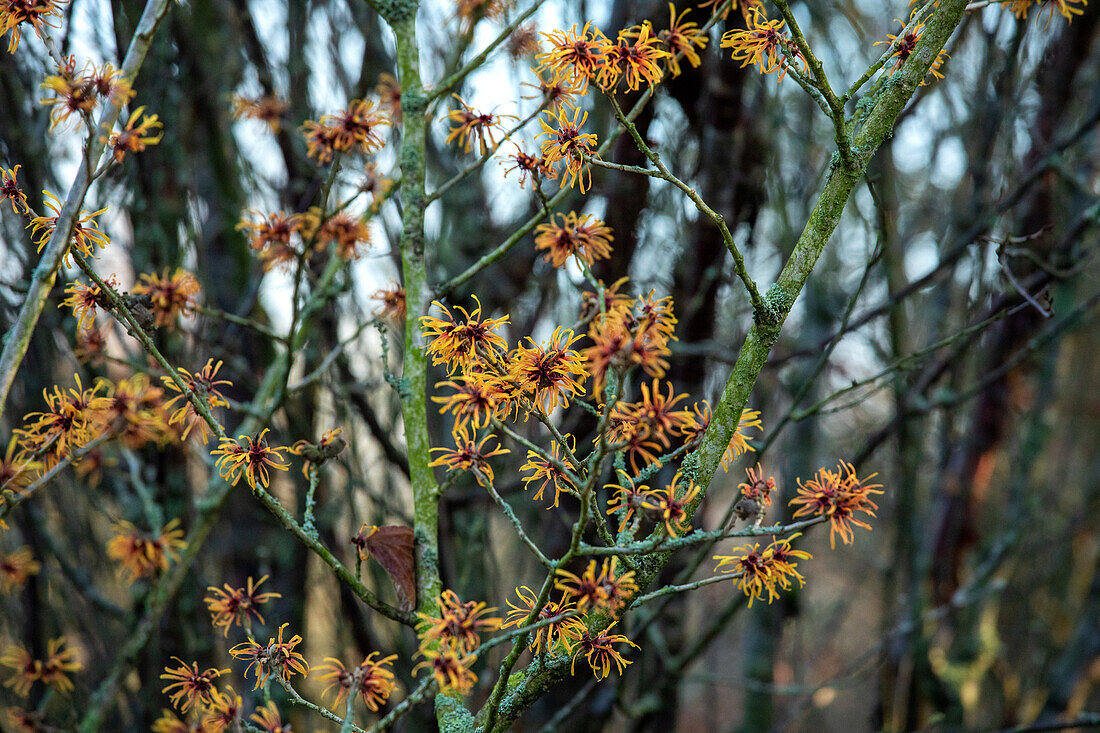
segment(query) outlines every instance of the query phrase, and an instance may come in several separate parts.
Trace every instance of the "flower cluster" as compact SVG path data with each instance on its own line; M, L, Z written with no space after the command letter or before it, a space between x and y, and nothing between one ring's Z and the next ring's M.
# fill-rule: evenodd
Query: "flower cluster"
M804 577L797 571L797 561L811 559L811 555L807 551L793 549L790 542L800 536L796 534L788 538L775 539L762 551L759 543L735 548L730 556L717 555L712 558L719 561L715 568L716 572L733 574L739 588L749 599L750 608L754 600L766 597L769 604L778 597L780 590L789 591L793 586L793 581L798 583L800 587L804 584Z
M250 247L257 253L266 270L289 267L327 251L332 244L337 255L347 261L358 259L362 254L361 249L370 243L370 230L367 218L352 215L345 210L338 211L322 221L322 213L315 207L307 211L289 215L281 211L265 215L255 211L252 218L242 219L236 227L249 237Z
M79 654L78 649L68 645L67 639L63 636L48 641L45 659L36 659L22 646L17 644L9 645L0 656L0 665L12 670L4 684L20 696L26 696L35 683L39 682L62 693L67 693L73 690L74 686L68 675L83 670L83 665L78 658Z
M379 658L381 653L376 651L370 653L361 663L349 669L337 658L325 657L326 664L316 667L318 681L329 683L321 695L325 698L330 690L335 689L336 694L331 706L336 710L350 696L359 696L369 710L376 711L385 703L396 688L392 666L393 661L397 659L397 655L391 655Z
M252 490L257 490L257 485L266 489L270 484L269 468L282 471L288 470L283 453L287 448L270 446L264 436L270 430L266 428L254 436L240 435L237 439L223 438L219 447L212 451L212 455L219 456L216 461L221 477L235 485L243 475Z
M222 627L227 638L231 626L236 625L250 630L253 617L262 625L266 623L258 608L275 598L281 598L281 594L273 592L258 592L258 588L269 578L266 574L256 581L249 575L245 587L235 587L226 582L221 589L211 585L207 590L211 593L203 599L212 617L212 623L215 628Z
M378 109L375 100L351 100L347 108L336 113L322 116L319 121L306 121L301 128L307 144L309 157L316 158L319 164L331 163L337 152L349 152L356 149L363 154L370 154L382 148L385 142L380 134L382 128L391 125L390 120Z
M101 230L95 218L107 211L107 207L103 207L93 212L81 211L73 221L70 247L65 250L64 261L66 265L71 265L70 250L75 249L82 257L89 258L95 257L95 248L105 248L110 242L109 236ZM57 225L63 206L59 198L49 191L44 191L45 205L54 212L52 216L33 216L28 226L31 230L31 235L39 252L43 249L49 241ZM27 205L24 197L23 206Z
M120 563L118 573L132 582L137 579L151 577L168 569L170 559L178 558L178 552L186 548L188 544L183 540L184 532L179 526L181 520L173 519L154 535L142 532L131 523L123 520L116 523L116 534L107 544L107 557Z
M46 35L45 27L57 27L52 18L61 18L65 14L63 9L68 0L36 0L32 2L25 0L0 0L0 37L10 32L7 50L9 54L15 53L21 38L21 25L28 24L41 39Z
M540 224L536 229L535 245L537 250L547 250L543 260L550 262L555 267L561 267L572 255L590 265L601 259L607 259L611 253L611 242L614 238L609 227L602 221L590 215L579 216L573 211L566 215L558 215L558 223L552 215L548 223Z
M870 525L858 518L857 512L873 518L878 508L871 496L884 493L880 484L870 483L877 473L860 479L851 463L841 461L835 470L820 468L813 477L804 483L799 478L797 494L789 503L798 507L792 517L815 516L826 518L830 524L830 543L835 548L835 540L838 535L846 545L854 541L853 525L870 530Z
M421 641L419 653L424 659L414 669L429 669L442 690L450 690L463 694L468 693L477 680L477 676L470 668L477 656L477 649L481 643L480 633L499 629L502 623L501 618L489 615L497 609L488 607L484 602L462 601L453 590L444 590L436 600L439 616L420 613L417 631Z
M140 283L133 288L134 294L148 297L157 327L172 327L180 316L192 313L198 308L196 296L200 291L200 286L194 275L178 267L172 274L166 269L162 274L150 273L142 273L139 277Z
M914 22L914 16L911 16L909 23L895 19L902 27L898 34L887 34L887 40L875 42L874 46L886 44L891 46L890 58L892 62L890 69L891 74L901 69L912 54L916 47L924 30L924 22ZM941 49L932 63L928 72L933 78L942 79L943 75L940 70L947 57L946 53ZM921 86L927 85L928 79L921 81Z
M310 666L302 655L294 650L302 641L302 637L296 634L284 641L283 636L284 630L289 624L284 623L278 628L277 637L270 637L266 644L259 643L250 635L247 641L230 648L230 654L236 659L249 662L244 674L247 678L249 673L254 674L256 681L253 689L260 689L270 676L274 675L285 681L295 674L305 677L309 674Z
M133 97L134 93L128 81L109 62L98 67L89 62L78 71L75 56L69 55L58 63L57 74L47 77L41 86L55 95L42 100L43 104L51 107L51 129L64 122L74 113L91 123L90 115L101 100L117 106L123 105Z
M724 34L720 43L721 48L731 48L731 59L741 62L742 67L756 65L763 74L778 72L778 79L782 79L792 60L802 60L804 70L808 68L801 52L784 31L785 21L768 19L762 7L758 4L752 10L747 20L747 28L731 30Z
M445 142L449 144L456 141L466 154L472 152L473 142L477 142L480 155L484 156L497 147L494 130L499 127L504 119L517 119L513 116L481 112L474 109L457 95L453 95L459 106L448 113L448 119L454 125L450 130Z

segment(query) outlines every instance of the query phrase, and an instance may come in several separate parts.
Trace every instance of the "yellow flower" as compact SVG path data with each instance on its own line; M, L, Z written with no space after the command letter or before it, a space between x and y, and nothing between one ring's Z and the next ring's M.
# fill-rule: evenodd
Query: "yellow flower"
M429 467L444 466L448 472L456 470L473 473L476 481L482 486L492 485L495 479L494 473L488 459L498 455L506 454L511 451L498 445L490 451L485 445L491 439L496 440L496 436L490 433L477 442L476 434L471 434L466 425L456 425L452 433L456 444L455 448L430 448L431 453L439 452L441 455L430 462Z
M569 622L570 618L564 618L534 630L529 636L528 647L533 653L550 652L565 638L565 627ZM518 604L507 601L510 608L501 629L521 626L531 614L537 601L537 594L527 586L521 586L514 589L519 600ZM539 613L535 623L563 615L574 608L564 594L559 601L548 600Z
M558 30L548 34L542 34L551 47L549 51L536 57L540 64L538 71L548 70L567 79L583 94L589 82L594 79L602 61L603 45L607 38L589 21L578 35L575 24L570 31Z
M142 152L150 145L157 145L163 137L163 132L153 132L158 128L162 128L163 124L158 119L158 115L145 115L143 120L138 125L137 121L146 108L143 106L136 109L131 115L122 131L117 133L113 133L103 141L113 150L113 157L117 163L122 163L126 152Z
M509 357L510 374L519 388L530 396L534 404L546 412L551 412L558 406L566 407L572 398L584 394L583 383L587 375L581 355L569 347L582 336L575 336L573 330L557 327L547 343L537 344L528 337L531 347L518 346Z
M197 704L201 708L213 703L214 680L230 670L211 668L199 671L197 662L193 662L189 665L178 657L171 657L180 666L173 668L166 666L160 678L171 682L161 691L169 694L172 703L181 713L185 713Z
M270 446L264 437L270 429L266 428L254 436L240 435L237 440L223 438L220 446L211 453L220 457L216 461L221 477L235 485L243 475L251 488L255 490L258 483L265 488L271 483L268 467L286 472L289 468L282 453L288 449L284 447L276 448Z
M741 67L756 65L765 74L778 71L778 77L781 81L789 65L784 50L794 58L801 58L801 54L793 43L784 33L785 20L770 21L760 7L754 7L745 30L731 30L724 34L720 43L720 47L732 49L731 59L742 62Z
M258 643L251 635L248 641L237 645L230 649L230 653L234 658L250 662L245 670L245 677L251 672L257 677L254 689L260 689L271 674L275 674L285 681L294 674L299 674L304 677L309 674L309 665L301 654L293 650L303 640L298 634L283 642L283 630L290 625L285 623L278 628L278 637L271 637L266 645Z
M541 155L548 163L565 162L565 172L562 176L561 187L569 183L570 187L578 186L582 195L591 185L591 170L587 160L591 157L598 157L595 150L598 136L591 133L582 133L581 128L587 119L588 113L576 107L572 108L572 118L570 118L568 104L555 111L546 110L542 113L546 117L539 120L543 131L535 137L546 136L546 140L541 143Z
M577 621L572 627L574 635L565 637L568 651L572 657L571 674L575 674L576 661L583 655L590 665L597 680L603 680L609 676L612 664L614 664L619 674L632 662L625 659L612 645L624 643L635 648L640 648L623 635L608 633L614 625L594 636L583 626L583 622Z
M104 248L111 242L109 236L99 229L99 225L93 218L109 210L106 206L93 212L81 211L74 222L71 238L71 247L76 249L83 257L93 258L95 247ZM31 229L39 253L44 248L54 231L63 206L59 198L48 191L44 191L46 206L54 212L54 216L39 216L32 218L27 228ZM67 265L71 265L70 251L67 247L62 261Z

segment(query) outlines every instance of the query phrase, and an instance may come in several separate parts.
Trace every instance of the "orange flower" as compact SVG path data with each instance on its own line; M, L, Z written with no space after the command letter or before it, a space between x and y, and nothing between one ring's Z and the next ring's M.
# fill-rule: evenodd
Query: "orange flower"
M229 407L228 400L217 390L221 386L233 386L229 380L216 379L223 362L219 360L215 365L213 359L209 359L199 372L191 373L181 367L176 367L182 380L200 399L204 398L211 410L220 406ZM168 389L179 393L164 404L164 410L170 410L176 402L182 399L182 404L174 409L169 419L168 424L187 423L180 440L185 440L193 427L199 426L203 444L207 442L209 427L205 420L195 412L194 407L171 378L165 376L161 378Z
M290 625L285 623L279 627L277 639L272 636L266 646L257 642L250 636L248 641L237 645L230 649L230 653L234 658L249 661L244 674L255 673L256 683L253 689L259 689L273 673L286 682L293 674L307 676L309 672L309 665L301 654L294 651L295 647L303 641L298 634L283 642L283 630Z
M764 75L778 71L778 77L781 81L788 66L787 54L796 59L801 59L801 53L789 38L784 33L785 20L772 21L767 18L760 6L753 8L745 30L730 30L723 35L720 43L720 47L732 49L731 59L742 62L741 67L756 65Z
M846 545L854 541L853 525L870 530L870 525L856 518L857 511L874 518L877 506L870 497L874 494L882 494L881 485L867 483L878 474L873 474L862 480L858 478L852 464L841 461L836 472L821 467L812 478L803 483L799 478L797 496L788 503L799 508L792 514L794 518L810 515L825 517L830 521L830 545L835 548L835 539L838 534Z
M307 156L313 158L315 157L320 165L326 165L334 159L336 150L336 140L340 133L336 128L322 122L307 120L300 128L307 145Z
M116 535L107 543L107 553L108 557L122 564L118 572L132 582L138 578L150 577L167 570L170 559L178 559L178 551L185 549L188 544L183 540L184 531L178 527L180 519L172 519L156 537L141 532L130 522L122 520L116 523Z
M26 696L35 682L41 678L42 670L42 662L34 659L28 651L21 645L13 644L6 647L3 654L0 658L0 664L14 671L5 682L5 687L10 687L16 695Z
M507 344L497 330L509 321L508 315L498 318L481 318L482 306L477 297L472 296L478 307L469 313L459 305L454 308L463 315L464 322L458 321L448 308L434 300L432 306L443 311L441 316L421 316L420 321L423 339L428 340L427 353L432 356L432 365L447 364L451 375L459 368L466 369L479 360L479 352L497 353L507 349Z
M753 501L761 507L771 506L771 494L776 488L774 477L769 477L765 480L760 466L758 463L755 469L751 467L746 468L748 483L739 483L738 487L743 497Z
M800 550L794 550L791 546L791 542L801 536L801 533L797 533L787 538L775 539L764 552L769 556L771 567L776 583L785 590L790 590L793 586L791 579L796 580L801 588L805 583L805 578L796 570L796 564L798 560L812 559L812 555L808 552Z
M735 574L738 587L749 599L750 608L755 599L762 599L766 592L769 603L779 596L776 588L777 578L772 568L771 557L767 552L760 552L759 543L734 548L733 554L726 556L715 555L712 559L719 560L714 572Z
M398 283L392 283L389 288L379 289L372 294L372 299L379 301L382 307L377 313L378 317L396 324L403 324L405 320L407 311L405 288Z
M556 573L561 579L555 581L555 588L563 592L563 599L572 599L578 609L583 610L590 608L607 611L614 614L624 607L627 599L637 592L638 588L634 579L634 570L616 576L618 557L603 560L597 575L597 560L591 560L581 576L559 568Z
M205 597L204 601L212 615L212 623L215 628L224 627L224 636L228 636L229 626L238 625L250 629L252 616L262 625L266 622L257 607L275 598L281 598L281 594L272 592L258 593L257 589L268 579L269 575L264 575L255 583L250 575L245 587L234 587L227 583L223 584L223 589L211 586L206 589L212 593Z
M482 602L462 602L454 591L446 589L435 601L440 613L439 617L418 613L417 631L422 640L422 649L433 646L438 642L442 646L464 655L472 653L480 644L480 631L495 631L501 627L501 619L488 615L497 610Z
M1044 10L1049 10L1048 23L1056 12L1063 16L1068 21L1072 21L1074 15L1082 15L1085 10L1077 5L1087 5L1087 0L1010 0L1010 8L1017 19L1026 19L1032 6L1040 6L1037 15L1041 15Z
M687 508L700 492L699 487L689 479L688 485L684 490L682 495L678 497L678 484L683 475L677 471L671 483L664 488L653 491L646 498L643 506L657 512L670 537L676 537L678 532L683 532L691 527L685 524L688 520L687 513Z
M614 91L621 79L625 79L627 88L637 92L644 80L650 87L659 83L663 77L663 70L658 62L670 56L668 52L662 49L659 40L652 35L652 27L648 22L637 27L619 33L617 40L613 43L604 37L600 39L600 62L596 79L600 88L606 92ZM627 41L631 38L635 39L633 45Z
M13 435L2 458L0 458L0 491L17 494L33 482L43 467L39 461L27 458L22 450L18 436Z
M457 470L473 473L476 481L482 486L492 485L495 479L494 473L488 459L498 455L506 454L511 451L498 445L492 450L486 449L486 443L491 439L496 440L496 436L491 433L487 434L478 442L475 435L470 433L466 425L457 425L452 432L456 445L453 449L439 447L430 449L432 453L438 452L442 454L429 463L429 467L444 466L448 472Z
M42 668L40 678L43 684L56 687L58 691L66 694L74 689L73 684L66 673L81 671L84 667L78 659L78 649L71 647L66 648L67 641L65 637L59 637L48 641L47 648L47 658L41 662Z
M644 508L647 498L652 491L648 485L636 485L634 479L623 472L627 485L611 484L606 485L604 489L617 489L608 503L607 514L611 515L619 512L623 512L618 531L622 532L633 517L637 515L640 510Z
M582 195L591 185L591 173L588 158L597 157L596 148L597 136L592 133L582 133L581 128L587 119L588 113L577 107L573 107L573 116L569 116L569 106L565 105L557 111L544 111L545 119L539 119L542 130L535 138L546 136L547 140L541 143L541 154L548 163L565 162L565 171L561 179L561 187L565 187L568 180L570 187L577 185Z
M473 655L461 655L456 651L449 649L438 650L422 648L420 653L424 656L424 660L415 666L413 671L415 675L418 670L422 668L430 669L442 692L464 695L469 693L477 681L477 675L468 668L477 657Z
M755 449L748 442L745 432L751 428L762 429L762 422L759 418L761 411L744 409L742 413L738 426L720 461L722 469L727 472L731 463L746 452L755 452Z
M551 47L549 51L539 55L536 59L540 62L539 71L550 69L555 74L567 79L577 87L580 93L584 93L589 81L593 80L602 61L603 43L607 38L589 21L578 36L575 24L570 31L558 30L548 34L542 34Z
M181 658L171 657L179 666L175 668L166 666L160 678L171 682L161 691L168 694L173 706L184 714L197 704L201 707L210 705L213 701L215 679L229 671L212 668L200 671L196 662L192 662L189 667Z
M143 113L146 107L142 106L137 108L131 115L122 131L111 135L103 140L113 151L113 157L117 163L122 163L127 152L137 153L146 150L147 146L159 144L163 136L163 132L155 132L155 128L162 128L163 124L158 120L158 115L145 115L143 120L138 125L137 120Z
M197 306L196 296L200 291L200 286L196 278L190 273L178 267L170 277L166 268L162 275L143 273L139 276L140 283L133 288L133 293L150 296L157 327L173 326L179 316L194 312Z
M322 251L327 248L330 243L335 243L338 256L345 260L356 260L361 254L360 245L370 245L370 229L366 221L359 217L355 217L342 210L325 221L318 230L314 247L318 251Z
M924 30L924 23L917 23L908 31L903 34L887 34L887 41L877 41L874 46L885 44L897 44L890 55L894 62L890 70L891 74L901 69L914 51ZM941 49L929 69L929 73L935 78L943 79L943 75L939 70L948 55ZM902 27L903 32L907 24L899 19L895 19ZM920 86L925 86L928 80L923 80Z
M95 247L104 248L111 242L109 236L100 230L94 218L108 210L106 206L93 212L81 211L73 225L70 248L74 248L84 257L93 259ZM55 195L48 191L43 191L46 206L54 212L54 216L38 216L32 218L28 227L32 232L32 236L39 252L44 248L52 235L63 207L62 203ZM63 261L67 266L71 265L70 249L66 249Z
M261 729L267 733L292 733L290 726L282 723L280 714L274 702L270 701L257 709L257 712L250 716L251 720L258 724Z
M280 128L283 116L288 108L287 102L274 95L264 96L265 97L253 98L238 96L234 96L232 100L233 112L238 119L253 119L260 120L266 123L272 133L276 133Z
M611 242L614 238L609 227L602 221L590 215L579 216L572 211L567 215L560 215L560 224L555 223L554 217L537 227L535 241L537 250L547 250L543 260L551 262L554 267L561 267L573 254L591 266L596 260L609 258L611 253Z
M575 336L573 330L557 327L548 342L537 344L528 337L531 347L518 346L509 357L510 374L521 390L529 395L533 403L548 413L560 406L567 407L571 398L584 395L583 383L587 375L581 355L569 347L582 336Z
M528 450L527 461L518 469L522 473L530 470L532 474L523 478L524 490L528 490L534 482L540 481L537 492L531 497L535 501L541 500L548 485L552 487L554 491L553 503L547 509L558 507L561 494L565 493L576 496L577 490L558 466L564 464L561 446L555 441L550 448L552 460L546 458L532 450ZM569 439L571 435L565 434L564 438Z
M284 447L276 448L269 446L264 436L270 431L266 428L254 436L240 435L237 440L223 438L219 447L211 452L219 457L216 462L221 476L235 485L243 475L251 488L256 491L257 483L266 488L270 483L269 467L286 472L289 468L282 453L288 449Z
M358 146L361 152L367 154L375 152L385 144L379 133L379 128L389 126L390 122L377 110L374 100L352 100L347 108L335 114L322 116L320 123L332 131L331 143L333 150L346 151Z
M499 163L503 165L512 162L511 166L505 169L505 178L512 170L518 170L520 187L523 188L529 176L537 189L542 179L554 180L557 174L555 170L546 159L540 156L533 156L528 154L517 145L516 152L507 156Z
M475 430L488 426L492 419L508 412L508 395L503 392L497 382L484 373L474 372L469 374L456 376L452 381L443 381L436 384L436 388L451 387L455 392L448 396L433 396L431 400L443 406L439 410L440 415L450 411L454 414L456 428L468 424Z
M281 211L265 216L259 213L260 219L257 223L243 219L237 224L236 229L246 232L250 242L250 247L258 252L266 271L278 266L285 266L296 262L300 256L301 240L312 237L319 225L317 218L312 212L294 214L289 216Z
M17 181L18 170L22 166L17 164L14 168L5 169L0 167L0 197L7 198L11 205L14 213L22 215L29 211L26 195L19 187Z
M456 126L451 128L445 142L449 144L456 140L466 154L472 152L472 144L475 139L478 143L480 155L486 156L491 148L495 148L497 144L493 132L494 128L499 127L502 119L507 118L516 119L510 115L498 115L476 111L455 94L453 96L460 106L448 113L448 119Z
M238 724L242 717L243 701L240 695L236 694L230 685L226 693L219 692L215 689L211 691L211 701L202 718L202 725L204 730L208 728L212 733L221 733Z
M542 73L537 67L534 71L538 80L536 84L525 82L521 85L535 89L535 94L528 96L524 96L524 99L539 99L542 106L552 110L567 104L574 106L574 97L584 93L584 89L573 81L570 75L559 70L552 70L547 79Z
M9 32L8 53L13 54L18 47L21 36L20 24L28 23L40 38L44 38L43 26L59 27L52 21L52 17L63 18L63 7L69 0L0 0L0 37Z
M93 111L97 102L102 98L117 106L131 99L134 93L128 81L121 76L121 71L107 63L98 68L90 63L77 73L75 57L71 55L58 63L58 74L46 78L41 87L55 93L55 97L40 100L43 104L53 107L51 114L51 130L60 123L65 121L74 113L86 117Z
M390 668L397 655L391 655L381 658L377 658L381 652L373 651L358 665L349 671L340 660L330 657L325 658L327 664L317 667L316 671L320 673L317 677L318 681L330 683L322 693L322 697L327 696L329 689L336 688L336 696L330 707L339 709L340 704L348 698L349 694L359 696L370 711L377 711L387 700L396 688L393 672Z
M78 330L87 330L94 327L98 307L106 310L110 307L105 293L97 283L85 284L75 280L67 286L64 292L70 296L61 302L61 306L73 308L73 314L77 319ZM104 281L109 286L117 289L117 284L113 275Z
M684 21L685 16L691 11L686 9L678 15L674 4L670 2L669 7L670 16L668 29L662 30L657 33L657 38L668 52L668 56L664 60L667 69L674 78L682 74L679 62L680 55L694 67L700 66L702 60L695 48L703 49L709 41L709 37L703 33L695 21Z
M538 35L535 24L525 24L516 28L509 37L507 44L509 56L515 61L536 55L539 50Z
M387 73L382 73L379 77L379 82L376 89L381 105L385 108L388 115L393 124L400 125L402 121L402 113L401 102L402 92L401 85L395 77Z
M15 590L21 589L30 577L39 574L41 566L34 558L32 550L28 546L24 546L12 553L0 555L0 593L8 594Z

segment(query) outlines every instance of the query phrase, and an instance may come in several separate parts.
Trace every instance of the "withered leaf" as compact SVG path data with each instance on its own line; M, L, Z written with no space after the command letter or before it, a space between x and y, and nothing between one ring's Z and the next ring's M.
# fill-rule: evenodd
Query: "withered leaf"
M404 612L412 611L416 606L416 596L414 534L411 528L403 526L364 526L360 531L361 543L361 552L372 557L380 564L390 577L394 584L398 599L398 605Z

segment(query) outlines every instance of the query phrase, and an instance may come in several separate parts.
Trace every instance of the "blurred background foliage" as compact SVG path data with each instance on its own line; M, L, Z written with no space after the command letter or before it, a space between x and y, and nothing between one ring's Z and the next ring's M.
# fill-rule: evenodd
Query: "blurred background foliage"
M578 675L534 706L521 721L522 730L837 730L1004 727L1100 710L1100 415L1096 250L1100 187L1100 1L1070 22L1034 13L1024 22L996 3L971 12L949 46L944 80L922 88L873 164L777 344L749 405L765 417L757 453L716 481L695 526L714 527L748 464L759 460L789 500L797 478L845 457L887 486L874 531L830 552L823 532L810 532L806 588L750 610L732 584L715 585L635 612L625 632L644 648L624 675L598 686ZM88 210L111 204L104 226L114 240L96 267L128 286L138 273L182 266L198 275L205 305L285 328L290 283L263 271L236 224L250 209L300 211L314 200L322 177L295 128L375 90L382 74L394 72L391 34L358 0L189 0L173 9L136 81L136 100L164 120L165 139L100 181ZM667 83L637 122L667 163L725 217L760 284L770 283L801 230L830 161L832 129L801 89L725 59L713 38L700 66ZM0 596L0 634L39 650L60 632L80 641L85 666L70 700L31 700L49 710L81 710L146 601L147 585L123 583L104 552L115 518L141 522L141 492L152 492L168 516L187 518L210 470L197 454L178 446L134 455L107 450L96 479L68 472L11 516L0 551L28 544L44 567L22 590ZM287 394L274 417L272 438L284 446L341 425L349 447L320 483L318 521L321 537L349 563L359 524L409 524L411 510L398 399L384 377L399 370L400 340L367 326L378 306L369 296L399 276L400 200L390 200L373 220L373 247L339 282L344 291L323 313L295 365L292 382L314 371L341 341L356 333L322 378ZM398 675L408 687L416 639L363 606L242 490L232 498L183 587L109 709L110 730L147 730L167 702L158 677L171 654L234 668L202 602L206 587L270 574L269 630L286 620L304 637L307 659L398 652ZM592 191L565 206L598 214L614 229L614 255L594 269L608 283L629 274L634 291L673 295L680 324L669 376L679 392L714 401L752 317L718 232L667 184L598 169ZM449 488L440 509L443 585L501 608L514 586L535 582L539 571L472 477ZM428 209L428 271L436 283L457 274L535 212L539 201L492 163ZM78 153L74 134L50 134L38 84L51 70L40 44L28 37L16 55L0 54L0 162L21 165L26 192L67 189ZM526 241L450 295L464 306L475 293L489 313L511 313L513 339L577 319L579 272L549 268ZM872 48L909 12L904 1L828 0L792 5L831 76L850 82L880 51ZM42 389L84 375L124 376L137 352L121 340L108 363L82 366L74 355L74 322L67 309L46 308L0 427L4 443L24 413L40 409ZM210 357L223 360L236 402L248 401L272 349L256 331L200 315L157 340L173 362L196 369ZM449 1L437 0L420 8L421 50L429 84L488 42L502 21L486 19L470 30ZM72 0L62 50L114 61L142 6L134 0ZM533 60L501 52L465 82L459 94L477 108L527 115ZM541 32L593 18L609 33L648 18L667 25L665 2L549 0L534 17ZM20 220L0 217L0 330L12 323L37 256ZM517 450L496 462L497 485L552 554L567 540L567 516L525 500ZM474 159L444 142L442 113L430 124L429 191ZM233 116L232 96L275 93L289 105L280 131ZM286 505L300 507L305 487L294 469L274 487ZM672 560L658 581L673 582L694 566L694 550ZM645 162L624 135L607 159L632 165ZM362 566L369 586L392 596L388 578L372 563ZM392 144L375 159L382 174L397 177ZM594 426L578 416L564 427L584 442ZM598 105L591 124L603 137L613 121ZM432 411L434 444L444 444L449 426ZM411 731L435 725L426 710L406 724ZM736 11L718 31L743 23Z

